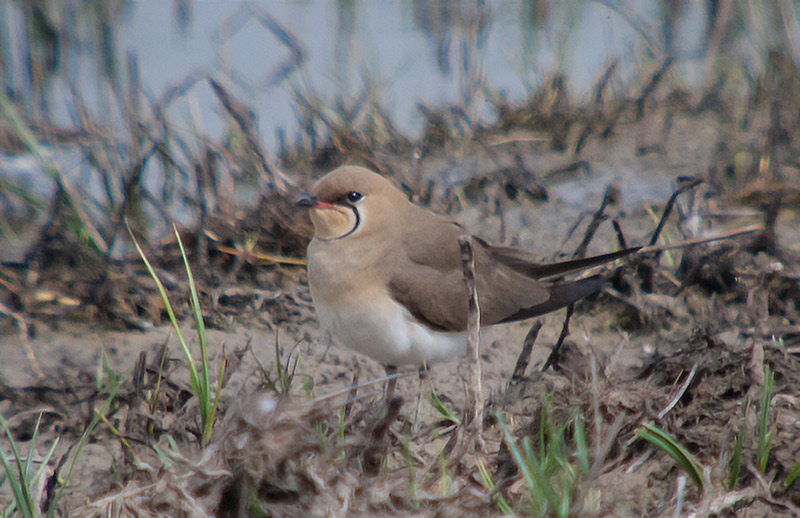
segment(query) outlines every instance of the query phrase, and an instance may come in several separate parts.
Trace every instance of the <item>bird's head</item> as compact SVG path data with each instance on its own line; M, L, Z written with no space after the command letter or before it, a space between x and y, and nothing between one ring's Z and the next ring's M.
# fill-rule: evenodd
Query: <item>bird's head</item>
M409 203L406 197L385 178L365 168L356 166L343 166L332 171L314 183L310 193L302 195L295 200L295 205L309 208L316 238L324 240L342 239L351 236L355 237L386 228L387 222Z

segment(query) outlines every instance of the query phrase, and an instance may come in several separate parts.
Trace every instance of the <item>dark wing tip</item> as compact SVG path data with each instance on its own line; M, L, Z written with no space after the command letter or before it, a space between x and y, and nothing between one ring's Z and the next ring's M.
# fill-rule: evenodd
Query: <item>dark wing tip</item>
M522 309L516 313L502 320L501 322L508 322L527 319L554 311L585 298L599 291L608 281L600 275L596 275L591 277L572 282L553 285L548 287L550 297L546 302Z

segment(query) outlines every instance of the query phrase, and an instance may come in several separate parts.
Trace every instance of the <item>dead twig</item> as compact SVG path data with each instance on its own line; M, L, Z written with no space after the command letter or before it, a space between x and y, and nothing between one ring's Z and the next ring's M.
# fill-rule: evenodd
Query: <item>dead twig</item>
M764 251L772 255L777 255L779 252L779 247L777 242L776 225L782 204L782 195L778 194L766 208L764 215L765 220L761 234L755 239L750 248L753 253Z
M542 368L542 372L545 372L550 366L558 363L560 350L566 338L569 334L569 323L574 310L574 304L569 304L566 309L566 314L560 335L554 347Z
M685 192L694 188L701 184L703 180L699 178L688 178L679 184L679 186L673 193L665 206L661 217L648 245L649 248L655 245L665 225L666 221L674 206L678 197Z
M670 402L657 416L659 420L663 419L666 414L669 413L683 396L686 391L694 378L698 366L698 362L695 362L681 387Z
M594 97L592 103L592 112L585 126L577 140L573 153L573 157L577 157L593 132L597 124L602 120L603 104L603 97L610 80L617 68L619 61L615 59L609 63L594 88Z
M513 383L521 379L524 375L530 360L531 353L540 330L543 324L541 320L536 320L531 327L526 336L523 342L523 347L517 360L510 382Z
M482 431L484 402L482 395L481 370L479 352L480 322L480 309L475 279L474 258L472 240L470 235L464 235L457 238L460 248L464 282L469 295L469 314L467 332L467 361L469 365L467 391L467 402L469 410L468 425L477 436L479 441Z
M236 100L221 83L210 77L209 82L218 99L227 112L236 123L246 140L250 151L254 154L261 173L268 181L269 186L285 195L291 188L296 188L295 182L284 172L272 163L263 151L254 130L255 126L255 114Z
M573 259L580 259L585 257L589 245L600 224L606 217L604 213L606 207L615 200L618 195L618 189L614 184L610 184L605 191L600 207L595 212L588 226L582 241L576 249L573 255ZM558 364L560 349L569 333L569 323L574 310L574 304L569 304L566 309L566 315L560 335L554 347L542 368L543 373L552 365Z
M675 60L674 56L669 55L661 64L651 77L649 82L644 88L641 95L637 100L636 118L638 122L643 118L645 109L647 102L665 74L669 69Z
M30 333L29 327L25 319L21 314L14 311L4 303L0 302L0 314L5 314L13 319L20 331L21 340L30 364L37 378L42 379L46 376L45 375L41 368L39 363L29 343Z
M597 211L593 214L593 217L588 226L583 239L573 254L573 259L580 259L586 257L586 252L591 240L599 227L600 223L607 217L604 214L606 207L618 198L619 190L614 184L610 184L606 189L600 206Z
M612 218L612 224L617 236L618 244L621 250L624 250L628 248L627 240L626 239L620 223L617 218Z

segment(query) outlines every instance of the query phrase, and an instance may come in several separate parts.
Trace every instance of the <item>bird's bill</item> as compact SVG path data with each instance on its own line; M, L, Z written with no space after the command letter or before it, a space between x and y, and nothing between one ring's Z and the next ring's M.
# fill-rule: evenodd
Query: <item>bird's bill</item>
M297 197L294 202L295 206L308 208L319 209L332 209L336 207L332 204L318 200L316 197L309 194L304 193Z
M303 193L297 197L294 201L294 205L299 207L303 207L310 208L314 206L317 201L315 197L305 193Z

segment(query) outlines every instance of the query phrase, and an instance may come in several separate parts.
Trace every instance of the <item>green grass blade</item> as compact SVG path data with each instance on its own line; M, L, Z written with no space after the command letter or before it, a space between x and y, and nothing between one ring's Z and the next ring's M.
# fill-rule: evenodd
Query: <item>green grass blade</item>
M173 225L173 229L180 249L185 268L190 289L192 311L195 322L195 326L201 351L201 360L202 376L200 385L201 391L201 404L205 404L206 412L209 408L210 394L210 382L206 342L206 336L202 313L196 288L192 273L184 247L178 231L177 226Z
M769 408L772 395L772 391L774 380L774 374L770 369L768 365L764 366L764 384L758 426L758 438L757 449L758 467L761 473L765 472L769 456L773 434L769 429L771 428L769 424Z
M292 380L288 370L288 366L291 358L287 358L286 365L284 366L281 360L281 354L279 340L279 333L276 331L275 348L274 346L276 367L280 389L280 394L289 394L291 387Z
M552 486L547 472L543 469L543 465L537 458L529 437L522 438L525 452L525 459L527 462L529 470L532 475L536 485L537 491L544 497L544 501L560 516L564 516L561 505L561 501Z
M33 462L34 454L36 450L38 435L40 428L43 413L40 412L38 416L32 437L30 441L30 445L24 469L25 477L23 481L23 487L27 489L26 493L31 497L30 507L34 509L34 504L30 490L32 486L36 485L43 475L59 441L58 436L54 441L47 453L41 460L39 468L32 475ZM36 515L39 515L38 510L36 510Z
M457 425L461 425L461 420L443 403L434 390L425 393L428 400L437 411L444 419Z
M535 480L515 443L514 439L511 436L498 410L495 414L502 429L506 443L518 468L521 472L529 488L535 487Z
M54 441L47 453L43 458L40 467L34 475L33 480L36 481L42 477L47 466L54 453L55 449L59 443L61 437L57 437Z
M76 234L85 236L93 248L104 254L108 253L108 246L94 225L90 222L84 209L80 205L72 189L45 149L41 146L36 137L27 125L19 116L15 108L4 92L0 90L0 112L9 126L31 154L40 166L51 178L58 188L66 205L71 209L78 224Z
M165 451L157 444L151 444L151 448L155 451L159 458L162 464L166 466L174 464Z
M787 488L793 483L800 474L800 458L798 460L788 474L784 483L784 487Z
M585 433L584 421L582 415L578 415L574 417L575 438L577 454L580 461L580 464L584 474L589 472L590 466L588 446Z
M528 437L523 438L523 446L525 450L525 455L522 454L515 443L499 413L495 412L501 426L507 446L511 452L512 456L528 487L532 505L540 512L545 511L548 502L553 510L558 509L558 500L553 493L548 483L544 482L544 478L539 464Z
M192 312L201 352L201 374L199 378L199 387L198 396L201 413L201 420L203 424L203 429L201 437L201 443L204 447L210 440L213 430L213 426L217 405L221 392L221 382L224 374L225 362L224 358L221 359L216 394L212 401L206 333L202 314L202 310L197 292L196 286L186 252L176 225L172 225L181 253L190 289Z
M204 425L204 431L200 442L205 446L210 441L213 431L213 425L222 389L222 383L227 363L223 350L223 354L220 359L220 364L217 377L216 391L209 413L209 419Z
M192 312L201 352L201 369L199 374L190 350L180 330L177 319L164 287L128 225L128 230L139 254L146 266L158 289L164 303L171 323L178 339L187 361L191 388L197 398L201 416L201 443L204 447L211 438L215 413L221 391L221 382L224 371L225 363L223 359L221 364L217 387L217 393L212 402L207 349L207 342L201 307L194 280L185 250L176 226L173 226L184 264L190 288Z
M734 441L732 457L730 465L730 470L727 488L730 491L734 489L736 481L737 480L741 470L741 465L743 441L741 432L735 436Z
M496 486L491 475L482 460L478 460L477 466L480 478L484 486L490 494L492 499L496 504L498 508L504 515L509 516L514 514L512 509L501 494L497 490Z
M410 428L407 427L403 436L402 443L403 451L403 455L408 474L408 479L413 501L417 502L417 491L416 476L414 468L413 458L410 446Z
M37 512L30 491L30 487L33 481L29 477L26 467L32 456L29 451L28 461L24 461L5 419L0 414L0 425L3 429L11 447L16 467L16 471L5 453L3 448L0 448L0 459L2 462L10 483L14 497L14 504L23 516L32 518L36 516Z
M146 266L158 289L168 314L169 318L185 356L186 356L190 375L190 382L192 389L196 394L200 395L200 387L199 376L194 363L193 357L183 337L166 291L154 269L144 253L137 240L133 235L132 230L128 227L129 232L136 248L139 254Z
M33 515L29 512L25 512L24 497L22 490L21 483L18 478L14 475L14 471L10 461L6 455L3 449L0 448L0 460L3 464L6 476L12 491L13 500L9 505L9 507L4 510L3 514L9 516L18 507L17 503L22 504L19 508L22 515L26 517ZM20 459L16 459L17 463L23 462Z
M158 399L161 389L162 381L165 377L164 373L166 369L166 365L168 360L168 351L167 347L163 347L161 350L159 362L156 374L156 382L148 403L151 412L155 411L157 407Z
M313 377L308 375L305 370L304 365L301 354L297 352L296 357L296 367L300 369L300 373L302 382L302 388L308 400L314 399L314 384Z
M730 470L727 487L729 491L733 490L741 470L742 453L744 438L745 438L747 417L749 412L750 401L748 399L744 404L744 409L742 423L741 421L739 432L734 439L733 451L730 466Z
M30 447L26 459L24 469L24 473L26 484L29 488L30 485L35 483L35 478L31 477L32 464L37 442L39 429L42 417L42 413L39 413L30 442Z
M337 431L337 440L340 447L339 453L337 457L338 459L342 459L345 457L346 453L344 445L345 433L345 428L346 408L344 405L338 410Z
M432 432L438 453L438 461L441 485L441 492L442 496L450 495L452 487L451 478L448 471L447 457L445 451L445 446L442 442L438 430L434 427L432 427Z
M691 453L666 432L661 429L652 423L644 422L640 426L634 433L641 438L649 442L665 452L675 459L682 468L686 471L701 490L705 487L702 473L702 469Z
M31 207L38 210L45 210L46 207L44 202L39 197L25 189L14 184L10 181L4 178L0 177L0 192L3 192L14 195L18 197Z

